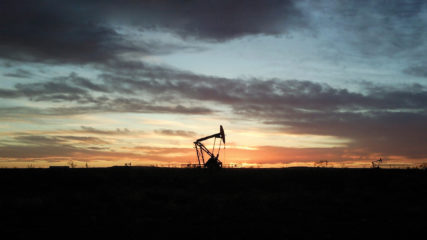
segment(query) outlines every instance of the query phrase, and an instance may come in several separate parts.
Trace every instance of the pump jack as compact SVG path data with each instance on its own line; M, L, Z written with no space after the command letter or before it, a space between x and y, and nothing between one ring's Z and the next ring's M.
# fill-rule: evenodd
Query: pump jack
M220 132L215 134L198 139L194 142L197 156L198 160L199 166L202 167L210 169L217 169L222 168L222 162L218 159L221 148L221 141L224 145L224 152L225 150L225 134L222 125L220 125ZM208 148L201 142L212 138L214 138L214 143L213 147L212 152L208 150ZM215 147L216 139L220 137L220 142L216 156L215 155ZM210 157L206 163L204 157L204 152L205 153Z
M380 162L381 164L383 160L382 159L382 158L379 159L371 162L372 164L372 168L380 168Z

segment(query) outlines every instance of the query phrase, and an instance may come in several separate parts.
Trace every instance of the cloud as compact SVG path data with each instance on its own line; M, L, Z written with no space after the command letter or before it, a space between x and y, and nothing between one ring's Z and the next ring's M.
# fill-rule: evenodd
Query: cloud
M194 106L190 103L184 103L166 98L159 102L159 95L156 95L161 89L154 91L156 87L162 87L159 85L151 87L152 92L147 92L144 99L129 96L141 93L141 89L131 89L137 86L124 83L117 83L115 79L110 81L105 78L103 83L101 84L89 79L81 77L74 73L67 76L53 78L49 81L33 83L21 83L15 84L14 89L0 89L0 98L26 98L31 101L38 102L67 103L67 105L60 107L48 107L41 109L26 107L3 108L0 112L8 112L4 117L8 116L25 114L54 115L70 115L90 113L113 112L157 113L198 114L210 114L215 111L203 106ZM150 67L146 67L147 73L141 75L149 74L155 76ZM124 94L128 95L126 97L122 96ZM140 81L139 84L145 84ZM131 88L127 89L126 85ZM11 112L6 111L11 109Z
M166 162L170 162L170 156L173 155L175 162L188 162L189 156L193 154L193 149L189 148L176 148L140 147L136 147L125 149L109 150L111 146L105 145L101 145L93 146L86 143L89 138L92 142L92 138L77 137L71 136L52 136L48 137L36 136L24 136L19 140L23 140L18 144L9 144L0 146L0 156L2 156L2 161L18 162L37 161L59 162L78 161L90 162L91 161L110 161L113 165L116 163L120 164L124 161L133 161L133 163L145 164ZM69 140L74 141L82 141L87 144L70 144Z
M427 135L418 129L425 129L427 120L427 91L423 86L418 84L394 86L377 84L366 82L360 85L361 91L357 92L309 81L270 79L232 79L201 75L171 68L154 66L136 62L114 62L115 68L98 76L97 82L81 78L76 74L42 83L17 84L15 93L11 90L4 90L0 92L6 97L26 96L34 101L75 101L79 106L47 108L40 114L51 115L63 115L108 112L172 113L181 114L211 114L215 111L205 106L213 103L232 112L235 116L257 120L276 127L281 131L286 133L324 135L350 139L349 147L363 148L371 152L379 152L392 155L402 155L414 158L426 157L423 147L426 143ZM35 110L27 108L18 108L15 113L28 112L33 115ZM164 134L181 134L173 131L159 131ZM98 97L94 93L104 94ZM144 96L143 100L138 96Z
M81 126L81 130L77 130L77 132L88 133L92 134L107 135L126 135L131 133L131 131L126 128L125 128L122 130L118 128L114 131L108 130L101 130L96 128L85 126Z
M211 41L223 41L248 35L260 34L275 35L286 33L290 29L294 29L305 25L304 20L293 2L288 0L273 0L265 1L258 0L249 2L231 1L224 0L209 2L198 0L180 2L172 1L139 1L127 0L118 2L110 0L106 1L76 1L65 3L51 0L40 2L26 0L18 1L4 0L0 9L0 27L2 34L0 41L0 57L13 60L33 62L86 64L91 63L104 63L110 60L119 58L123 53L158 54L165 54L178 50L193 48L188 46L145 40L140 38L132 40L132 31L143 33L147 30L154 31L171 32L182 38L193 38Z
M159 129L154 131L156 132L154 133L161 135L171 136L188 137L192 137L196 136L196 133L192 131L179 130L165 129Z
M68 81L66 80L73 82L76 86L84 88L88 90L99 92L102 92L107 93L112 91L103 85L97 84L89 80L89 79L78 76L76 73L72 72L69 76L65 77L63 77L64 81Z
M110 112L201 114L211 114L216 111L210 104L225 109L242 118L257 120L273 126L286 133L325 135L351 139L350 147L375 152L419 158L424 157L423 147L427 136L419 129L424 129L427 118L427 91L423 86L415 84L391 87L372 83L361 86L362 90L358 92L309 81L278 79L232 79L202 75L163 66L155 66L125 58L126 54L165 54L189 47L144 39L147 30L172 33L191 43L193 39L212 42L220 42L251 35L279 35L308 28L322 35L322 30L330 27L340 39L333 43L352 47L368 55L377 54L389 56L400 54L404 58L410 56L417 62L417 52L424 52L427 36L425 16L427 8L423 1L391 1L387 4L369 1L347 1L321 2L307 1L312 7L292 1L253 1L249 2L223 1L206 2L202 1L120 1L76 1L68 3L49 1L38 3L31 1L6 1L2 2L0 9L0 27L2 34L0 41L0 57L6 59L34 62L88 65L101 73L96 80L80 76L75 73L34 83L19 83L9 89L0 89L0 97L9 99L24 98L34 102L54 103L43 108L27 107L4 107L0 109L2 119L22 119L27 116L50 116ZM421 77L427 76L420 63L403 70L408 74ZM192 135L178 130L157 130L157 134L172 135ZM10 77L25 77L25 70L19 69L14 73L5 73ZM38 138L39 142L65 141L64 138L52 139ZM101 134L103 130L84 128L80 130ZM132 39L133 30L142 35L141 40Z
M415 76L420 77L427 78L427 67L422 65L418 65L416 66L412 66L407 68L403 70L404 73Z
M292 113L292 118L287 118L281 114L272 115L267 123L282 126L280 130L286 133L301 134L327 135L350 139L352 141L347 145L351 148L363 149L367 152L376 153L381 153L385 155L398 155L413 158L423 158L427 157L425 150L422 146L427 145L426 134L420 130L426 127L427 113L387 112L379 111L377 112L369 112L364 114L328 112L314 113Z
M339 49L342 44L358 50L364 54L394 56L399 53L404 58L409 56L422 61L423 55L419 53L426 49L426 20L427 4L423 1L408 1L392 0L386 4L374 1L328 1L258 0L248 2L224 0L212 1L194 0L177 2L173 0L159 1L142 1L126 0L118 2L110 0L102 1L91 0L87 1L80 0L67 3L50 0L36 3L30 0L13 1L4 0L0 9L0 27L2 34L0 41L0 58L12 60L53 64L68 63L81 65L94 64L107 64L111 61L123 60L126 56L142 56L167 54L178 51L201 50L193 40L212 42L221 42L247 36L262 35L276 36L281 35L291 35L295 32L308 31L312 33L306 36L324 36ZM149 32L171 33L186 41L178 43L167 40L151 40Z
M286 133L335 136L352 140L348 147L362 148L370 152L380 152L386 155L401 155L413 158L421 158L427 156L422 146L426 145L427 134L419 130L426 128L427 116L427 90L419 84L395 86L377 85L372 83L361 86L362 92L352 92L346 89L336 88L326 84L321 84L308 81L271 79L267 80L252 79L248 80L219 78L197 75L189 73L178 72L174 75L160 73L158 77L152 76L148 79L133 79L120 78L121 87L132 89L135 93L139 91L148 93L152 92L165 95L179 99L190 99L202 102L215 102L231 108L234 113L247 119L257 119L269 124L279 126L280 130Z
M45 145L68 144L73 144L77 143L92 144L98 145L99 144L106 144L110 143L100 138L95 137L79 136L66 136L56 135L52 136L32 135L23 135L21 136L17 136L13 138L19 142L19 143L23 143L35 145Z
M136 94L142 93L167 96L171 98L185 98L197 100L218 102L232 106L235 110L240 111L242 107L255 110L257 106L266 107L273 107L278 110L288 107L310 110L342 110L391 109L425 109L424 103L427 99L426 89L421 85L417 84L396 86L378 85L370 82L361 85L362 92L352 92L343 88L335 88L329 85L309 81L272 79L265 80L259 79L232 79L201 75L169 68L152 68L145 66L138 70L129 70L127 65L116 72L104 73L100 77L108 87L119 93ZM133 71L137 76L127 76L126 71Z
M76 160L77 161L92 161L101 160L114 162L115 161L130 159L136 160L139 159L143 159L143 156L134 153L124 152L119 152L96 150L88 148L79 147L67 145L30 145L26 146L18 145L10 145L6 146L0 146L0 155L4 158L8 158L13 159L14 162L23 161L43 160L48 161L64 161Z
M28 107L8 107L0 108L0 119L6 120L21 121L32 120L29 118L36 118L56 116L64 116L88 114L103 113L146 113L169 114L207 115L214 113L214 111L208 108L202 107L189 107L181 105L166 106L154 105L147 103L138 104L139 100L125 99L119 99L108 103L108 104L93 105L82 107L50 107L46 108ZM129 104L123 103L117 106L113 106L116 101L123 102L130 102Z
M132 161L132 165L160 163L188 163L197 161L195 156L194 149L190 148L177 148L146 146L133 146L114 151L108 149L108 147L92 146L82 147L63 144L44 144L32 145L10 145L0 146L0 156L14 162L42 160L67 162L68 161L82 161L87 162L100 160L105 161L110 161L112 165L125 161ZM292 163L311 166L315 162L322 160L328 160L332 165L337 164L360 164L356 166L368 166L372 160L382 156L378 153L368 153L364 149L352 148L293 148L266 146L253 146L252 150L231 147L227 149L227 158L221 155L221 160L230 163L275 164L288 164ZM389 160L400 159L390 155Z
M115 52L125 48L120 42L120 36L113 30L95 23L93 18L81 18L78 13L77 6L72 6L69 4L63 4L59 5L53 1L48 1L40 3L36 3L31 1L6 1L2 3L1 20L2 37L0 41L1 56L7 59L36 62L60 62L83 63L101 61L113 57Z
M133 23L142 27L170 31L184 38L192 37L212 41L223 41L244 36L257 34L276 35L285 33L290 29L300 28L304 26L305 22L300 11L295 5L294 1L284 0L269 0L265 1L257 0L249 2L233 1L222 0L209 2L196 0L196 1L177 2L173 1L153 2L145 2L137 4L136 11L130 11L130 18ZM145 17L140 13L146 13Z
M109 142L103 139L95 137L79 136L56 136L56 138L63 140L75 142L89 144L108 144Z
M18 78L28 78L34 75L30 72L26 70L22 69L16 69L15 72L12 72L3 74L3 76Z
M0 98L17 98L21 96L21 93L15 90L5 89L0 89Z
M32 144L43 145L48 144L46 145L57 144L64 142L64 141L58 138L54 137L46 136L28 135L26 136L19 136L15 137L15 139L22 143Z
M32 102L25 106L4 106L0 108L0 118L13 121L28 121L32 118L112 112L187 114L232 114L238 117L262 122L284 133L327 135L351 140L349 147L374 152L418 158L426 157L425 148L427 136L421 129L425 129L427 120L427 90L421 84L388 86L366 82L356 91L313 82L289 79L226 78L203 75L164 66L155 66L135 60L142 56L168 54L176 51L199 50L196 43L204 41L218 43L247 36L264 35L273 36L291 34L295 31L309 30L338 48L344 46L345 53L357 50L366 55L392 56L404 59L411 58L411 65L402 71L407 74L420 77L427 77L423 62L427 39L426 20L427 4L423 1L389 1L385 4L372 1L292 1L288 0L248 1L160 1L81 1L63 2L50 0L38 2L28 0L16 1L4 0L0 5L0 58L5 59L4 67L20 66L20 62L41 63L41 67L57 64L75 65L101 73L95 78L85 77L75 73L34 82L20 82L11 87L0 89L0 98L16 103L24 99ZM15 140L27 144L61 145L51 151L77 152L73 147L63 145L71 141L102 144L101 139L81 136L19 136ZM83 126L78 131L89 134L128 134L127 130L112 131ZM155 133L170 136L194 136L193 132L159 128ZM33 77L32 73L20 68L13 70L2 76L21 78ZM173 34L160 41L149 39L150 32ZM180 43L167 41L175 37L183 39Z
M306 1L305 13L310 20L310 26L318 35L322 35L322 31L328 32L329 41L329 45L341 50L339 54L348 53L347 46L351 49L356 50L366 56L383 56L403 58L411 57L414 60L421 60L424 58L419 53L427 48L426 42L427 38L425 31L427 27L426 17L427 9L427 5L425 1L419 0L401 1L403 0L389 0L386 5L381 1L365 1L346 0L342 1ZM318 11L313 11L313 9L318 9Z
M55 157L66 158L72 156L73 152L79 151L75 148L70 146L56 145L34 145L30 146L16 145L10 145L6 146L0 146L0 155L4 158L11 158L15 160L22 159L29 159L48 158Z
M63 81L48 81L50 82L30 83L25 84L19 83L14 86L20 94L25 96L32 100L37 101L54 101L52 102L61 101L74 101L80 99L84 97L88 94L86 90L72 86L67 83Z

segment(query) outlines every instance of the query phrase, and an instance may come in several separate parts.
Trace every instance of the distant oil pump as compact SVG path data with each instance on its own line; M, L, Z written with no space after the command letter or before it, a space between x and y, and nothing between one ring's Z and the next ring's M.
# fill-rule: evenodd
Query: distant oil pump
M328 161L326 160L322 160L314 163L314 167L322 167L327 168L328 166Z
M381 157L380 159L370 162L372 163L372 168L380 168L380 165L382 162L383 161Z
M224 130L222 126L220 126L220 132L215 134L198 139L194 142L195 147L199 166L202 167L210 169L218 169L222 168L222 163L219 159L219 154L221 150L221 146L223 143L224 152L225 150L225 134ZM201 142L212 138L214 138L214 143L213 147L212 152L208 150L208 148ZM216 139L219 138L220 140L218 148L216 155L215 154L215 149ZM208 154L209 158L205 163L205 158L204 154Z

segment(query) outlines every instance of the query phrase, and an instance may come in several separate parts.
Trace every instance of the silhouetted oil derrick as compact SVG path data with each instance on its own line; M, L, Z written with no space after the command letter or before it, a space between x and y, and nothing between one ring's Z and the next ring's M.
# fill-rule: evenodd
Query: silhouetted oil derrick
M372 164L372 168L379 168L381 163L382 163L383 159L382 161L382 158L379 159L371 162Z
M328 167L328 161L326 160L322 160L314 163L314 167L324 167L324 168Z
M215 134L198 139L194 142L195 147L198 161L198 165L194 166L190 164L188 167L197 167L202 168L217 169L222 168L222 163L219 159L219 155L221 150L221 146L223 143L223 148L225 153L225 134L224 130L222 126L220 126L220 132ZM208 148L201 142L213 138L214 138L214 143L213 147L212 152L208 150ZM218 138L220 139L218 148L215 150L215 146L217 137ZM210 158L206 161L205 160L205 154ZM215 156L215 151L216 151L216 155Z
M384 161L381 157L380 159L373 161L372 162L372 168L380 169L378 168L385 169L423 169L426 167L421 164L417 164L399 163L392 163Z

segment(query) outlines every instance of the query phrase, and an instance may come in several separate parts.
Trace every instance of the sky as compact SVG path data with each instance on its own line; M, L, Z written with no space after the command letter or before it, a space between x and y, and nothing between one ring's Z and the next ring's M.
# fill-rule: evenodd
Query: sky
M227 142L225 155L219 158L225 164L238 163L244 166L278 167L289 166L313 166L313 162L326 161L337 167L369 167L372 161L381 158L388 162L415 164L427 162L427 2L411 0L330 0L326 1L304 0L255 0L251 1L217 0L154 1L144 0L79 0L69 1L47 0L1 0L0 9L0 167L44 167L74 163L78 166L102 167L126 164L164 166L197 162L193 143L196 139L219 132L219 124L224 126ZM205 143L210 149L212 140Z

